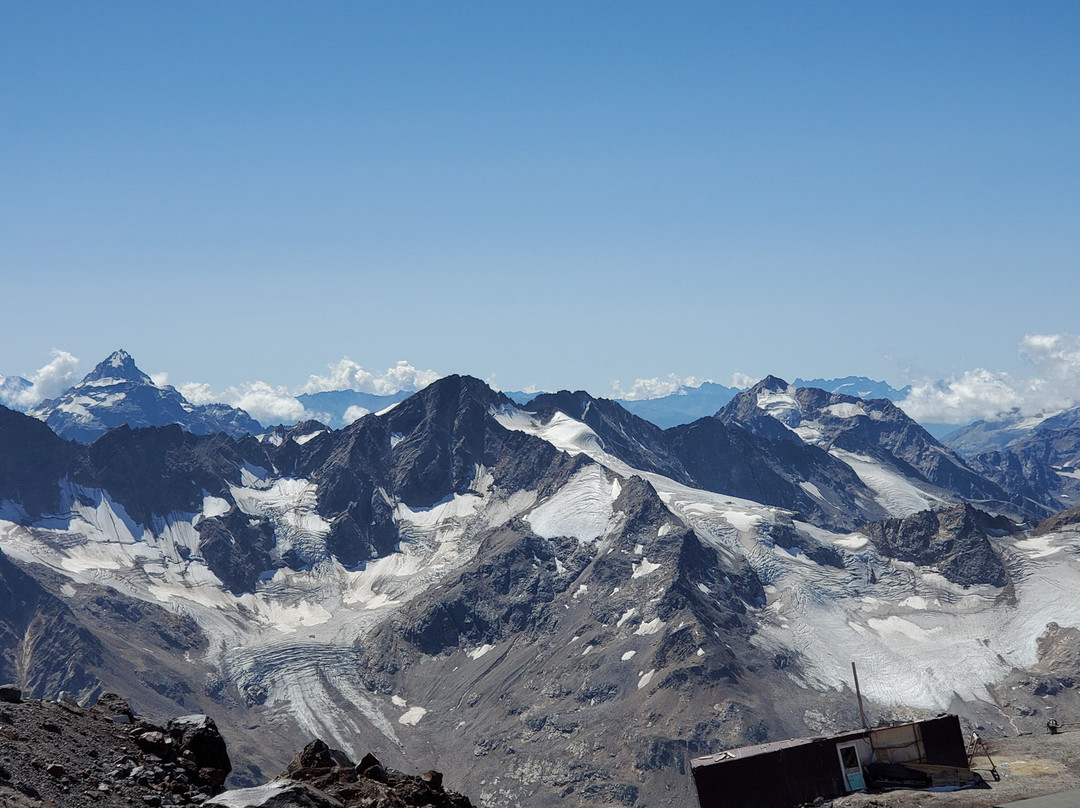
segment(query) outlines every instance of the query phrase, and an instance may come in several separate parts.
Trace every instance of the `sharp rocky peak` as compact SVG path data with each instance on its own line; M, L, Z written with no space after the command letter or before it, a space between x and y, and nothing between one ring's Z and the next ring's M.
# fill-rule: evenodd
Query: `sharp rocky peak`
M493 389L481 380L471 376L454 374L439 379L392 408L385 415L386 422L396 431L409 432L418 422L432 419L441 420L458 420L467 412L474 411L476 415L486 416L491 407L516 406L509 398Z
M87 384L107 380L114 380L153 385L152 379L137 367L132 356L123 349L118 349L100 363L82 380L81 384Z
M582 390L571 392L567 390L562 390L555 393L547 393L538 395L529 403L528 408L533 411L539 411L548 407L557 409L577 419L583 419L592 404L599 403L607 405L617 404L606 399L599 399Z
M773 375L768 375L747 391L747 393L756 393L760 391L777 392L786 392L791 386L788 382L781 378Z

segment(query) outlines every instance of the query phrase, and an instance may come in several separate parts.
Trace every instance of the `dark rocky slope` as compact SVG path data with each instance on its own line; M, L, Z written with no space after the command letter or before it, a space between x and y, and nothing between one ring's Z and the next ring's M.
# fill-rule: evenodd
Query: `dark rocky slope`
M1015 532L1016 526L1004 517L993 517L966 504L943 510L920 512L902 519L892 519L866 525L861 528L881 554L904 561L936 569L949 580L965 586L984 584L1001 587L1008 583L1008 573L1000 557L991 544L989 536Z
M428 806L435 808L471 808L470 800L443 787L441 773L431 770L418 777L389 770L370 754L357 765L318 739L303 749L281 775L266 786L221 792L232 766L228 748L213 719L201 714L186 715L159 726L136 715L123 698L107 692L88 710L64 695L56 700L24 699L18 687L0 686L0 804L9 808L42 808L46 806L118 808L190 808L220 805L249 808L396 808Z
M206 802L204 806L226 806L230 808L403 808L429 806L433 808L471 808L470 799L444 788L442 772L430 770L419 776L406 775L386 767L372 754L367 754L359 763L355 763L339 750L333 749L321 740L313 740L295 757L281 775L266 786L227 792Z
M846 529L887 515L852 469L817 446L808 446L779 424L764 437L739 426L710 417L661 431L652 424L628 412L618 402L590 397L586 392L563 392L538 396L527 407L545 422L557 411L589 425L600 439L604 450L634 468L663 475L690 486L792 510L806 520L822 526ZM809 495L808 489L817 491L821 498Z
M44 806L100 806L104 808L170 808L193 808L220 790L231 768L227 748L213 721L202 714L183 717L161 726L136 718L124 699L106 693L92 709L84 709L63 696L58 701L24 700L16 687L0 689L0 804L21 808Z
M527 409L546 420L556 410L586 424L600 437L605 450L634 468L656 472L684 484L693 485L697 484L673 452L663 431L655 425L632 413L615 401L595 398L583 391L572 392L563 391L556 393L539 395L530 402Z
M520 801L543 805L562 798L583 804L641 804L669 788L671 800L691 799L688 757L726 746L766 740L785 722L806 731L799 721L777 715L766 700L746 700L767 679L782 689L793 687L751 643L752 621L747 611L763 604L764 593L754 573L741 561L708 546L670 514L647 482L636 478L624 480L614 508L621 516L616 532L604 541L586 545L571 538L541 538L522 520L486 534L476 560L437 589L406 605L358 647L358 662L371 688L386 694L414 693L421 703L449 705L425 717L413 731L414 742L453 735L459 741L442 747L442 766L458 772L464 786L487 801ZM498 787L483 784L486 774L470 774L476 757L505 770Z
M989 509L1001 509L1027 516L1031 504L980 474L887 399L864 400L856 397L813 388L793 387L777 377L769 376L747 391L739 394L715 416L727 424L738 424L757 434L775 441L787 431L789 440L804 440L795 430L800 429L810 442L826 450L840 450L870 458L904 476L930 485L960 500L979 502ZM789 406L759 406L778 396L788 396L793 400Z

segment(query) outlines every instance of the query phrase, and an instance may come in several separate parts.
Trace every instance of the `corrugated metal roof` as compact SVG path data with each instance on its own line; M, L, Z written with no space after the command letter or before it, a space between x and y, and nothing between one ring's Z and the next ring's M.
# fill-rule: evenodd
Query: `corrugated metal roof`
M731 760L743 759L823 741L841 742L861 737L869 737L871 733L875 733L905 727L921 726L937 719L930 719L922 721L903 722L882 726L827 735L804 738L780 740L726 750L714 754L691 759L691 769ZM1080 803L1069 807L1076 808Z
M779 740L755 745L726 750L714 754L696 758L691 761L691 767L696 768L730 760L743 759L823 741L838 741L867 736L869 731L863 730L854 730L850 732L833 735L804 738Z

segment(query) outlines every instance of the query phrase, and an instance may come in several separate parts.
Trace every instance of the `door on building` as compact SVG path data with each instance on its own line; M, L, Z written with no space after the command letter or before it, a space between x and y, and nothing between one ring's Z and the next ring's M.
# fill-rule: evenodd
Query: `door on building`
M865 789L865 782L855 742L848 743L838 744L837 749L848 792Z

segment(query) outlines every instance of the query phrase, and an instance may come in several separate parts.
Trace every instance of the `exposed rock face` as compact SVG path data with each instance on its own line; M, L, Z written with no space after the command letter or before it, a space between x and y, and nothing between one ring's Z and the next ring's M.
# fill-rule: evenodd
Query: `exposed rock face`
M124 698L106 693L90 710L66 701L24 700L18 688L4 685L0 702L0 805L20 807L95 805L105 808L144 806L151 808L193 808L197 805L237 808L398 808L405 806L444 808L472 808L470 800L443 787L440 772L430 771L421 776L409 776L387 769L369 754L359 766L318 739L301 751L279 778L268 785L219 793L231 767L227 748L212 718L200 714L173 719L164 728L136 717Z
M679 482L693 485L695 481L672 452L662 430L646 420L631 413L617 402L595 398L583 391L574 392L562 391L558 393L539 395L530 402L527 409L547 419L553 411L559 411L590 426L603 441L606 450L635 468L655 471Z
M221 786L232 768L225 742L212 719L205 715L195 714L174 719L168 723L166 730L168 734L180 748L182 756L196 765L206 781L212 784L215 790Z
M547 422L556 411L589 425L601 440L605 451L635 468L661 474L683 484L789 509L815 524L849 529L868 520L887 516L851 468L819 447L807 445L780 425L758 425L769 434L761 436L736 424L709 417L662 431L628 411L617 402L593 398L587 392L540 394L527 407ZM817 491L821 499L815 499L807 490Z
M997 484L983 477L887 399L864 400L856 397L807 387L795 387L771 375L747 391L739 394L716 415L726 423L738 423L755 433L775 440L781 437L778 427L790 432L793 439L819 446L829 451L838 450L872 458L905 476L921 480L958 497L1006 506L1015 499Z
M34 516L56 508L60 494L57 481L78 466L78 449L76 445L59 437L46 425L31 417L0 406L0 500L7 499L21 504L29 515Z
M1080 444L1075 440L1076 432L1080 427L1080 406L1042 419L1026 417L1016 410L994 421L979 420L944 436L944 442L965 457L971 457L988 452L1018 447L1044 446L1047 450L1055 454L1053 461L1059 463L1075 459L1080 449ZM1073 440L1058 442L1057 437L1067 437L1071 434Z
M1080 481L1075 473L1080 466L1080 423L1070 422L1057 428L1051 426L1060 421L1048 418L1038 429L1010 443L1006 449L976 455L972 460L972 465L983 473L1003 486L1052 510L1069 507L1080 497Z
M1060 508L1062 502L1068 499L1068 491L1080 489L1072 484L1071 478L1063 478L1036 452L1021 450L1000 449L980 454L968 460L971 466L988 479L992 480L1026 504L1027 509L1032 512L1047 512Z
M985 584L1001 587L1008 583L1009 576L999 556L990 544L988 534L1013 532L1016 526L1003 517L992 517L968 505L964 505L941 511L924 511L903 519L893 519L864 526L860 531L867 535L880 553L904 561L935 568L950 581L966 586Z
M77 620L68 606L13 563L0 551L0 681L18 681L22 688L36 693L67 691L78 693L92 692L99 684L92 670L103 662L104 649L100 641Z
M795 511L814 524L849 529L864 521L886 515L852 469L817 446L808 446L778 424L762 424L771 435L763 437L734 423L726 423L718 418L705 418L687 425L675 427L666 432L673 451L699 487ZM811 496L807 489L819 492L820 500Z
M254 440L236 442L226 436L198 436L184 431L176 424L159 428L134 430L124 426L109 431L85 449L90 471L83 479L108 491L139 524L148 525L154 516L162 517L175 510L193 512L200 511L205 493L229 498L229 486L241 484L240 468L246 462L252 465L270 467L273 463L262 446Z
M0 804L20 806L62 806L95 805L109 808L138 805L159 808L196 806L218 791L230 768L223 742L212 721L201 715L197 732L187 730L194 722L192 718L180 720L185 729L161 727L135 718L125 701L108 693L96 707L87 710L70 703L25 699L0 705ZM208 748L220 749L220 754L207 756Z
M584 458L573 459L536 437L503 428L490 415L492 408L512 404L509 400L471 377L449 376L434 383L380 417L366 416L341 432L333 442L316 439L304 444L295 461L296 473L317 481L320 489L319 511L330 524L329 547L346 566L391 553L398 540L398 531L387 493L409 507L426 508L452 495L469 493L479 467L489 470L495 484L507 490L536 490L548 494L586 462Z
M1061 724L1071 724L1080 710L1080 630L1050 622L1036 641L1038 663L1026 670L1014 669L1010 675L990 690L1004 711L1027 718L1038 732L1043 732L1047 721L1052 719Z
M946 435L944 440L948 445L968 458L971 466L1015 495L1035 503L1046 513L1073 507L1080 496L1080 479L1075 472L1080 466L1080 408L1073 408L1039 421L1014 412L996 421L979 421Z
M1061 512L1038 523L1032 531L1032 535L1044 535L1066 527L1080 523L1080 507Z
M764 739L768 732L758 707L729 705L746 719L726 721L715 711L690 710L691 701L725 706L743 682L772 674L766 661L748 645L749 609L765 602L762 586L750 568L708 546L671 516L650 484L639 478L624 479L615 506L619 529L601 544L582 543L571 537L540 537L522 520L484 534L476 560L435 590L415 599L362 641L357 660L370 687L386 695L405 691L436 669L442 672L428 684L424 703L452 706L423 719L430 733L461 735L461 742L442 748L441 767L467 778L475 760L508 768L497 792L482 786L479 775L465 782L483 799L496 801L511 793L532 805L568 797L588 803L635 805L656 782L678 777L690 755L718 745L720 735L734 744ZM600 722L626 729L600 735ZM481 689L483 679L501 683L495 691ZM670 789L683 789L687 782L671 781ZM649 716L647 731L640 726L640 716Z
M332 749L322 740L314 740L297 755L278 779L265 786L226 792L204 804L226 808L402 808L406 806L432 806L436 808L471 808L472 804L466 797L443 789L441 772L429 771L421 776L410 776L386 769L373 755L368 755L356 765L341 751Z
M772 539L775 545L794 552L800 551L817 564L841 569L845 568L842 554L832 547L827 547L805 534L800 532L791 524L777 523L767 527L763 532Z

